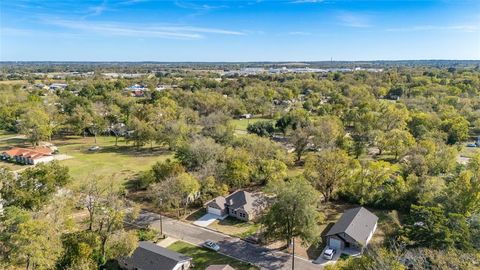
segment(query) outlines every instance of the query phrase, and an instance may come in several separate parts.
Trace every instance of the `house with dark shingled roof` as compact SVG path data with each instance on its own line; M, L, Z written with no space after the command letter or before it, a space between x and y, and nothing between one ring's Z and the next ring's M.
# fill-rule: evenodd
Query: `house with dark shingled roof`
M358 207L352 209L346 210L341 217L329 231L326 235L328 247L335 249L339 251L347 248L360 251L361 252L371 239L377 227L378 217L363 207Z
M120 268L128 270L186 270L190 268L192 258L187 256L170 250L147 241L141 241L131 256L124 258L118 259L118 263Z

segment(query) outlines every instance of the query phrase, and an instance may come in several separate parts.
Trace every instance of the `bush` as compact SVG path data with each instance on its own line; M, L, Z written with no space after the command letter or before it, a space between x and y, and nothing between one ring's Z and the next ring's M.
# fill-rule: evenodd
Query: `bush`
M247 129L248 133L252 133L262 137L268 137L272 136L275 131L275 128L272 122L268 121L260 121L248 125Z
M156 230L150 229L139 229L138 231L137 229L137 234L139 241L151 241L155 242L158 238L158 233Z

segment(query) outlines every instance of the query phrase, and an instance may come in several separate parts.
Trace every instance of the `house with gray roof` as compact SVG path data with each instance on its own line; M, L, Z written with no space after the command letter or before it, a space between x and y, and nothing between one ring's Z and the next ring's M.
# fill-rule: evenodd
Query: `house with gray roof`
M259 194L253 194L249 192L245 191L236 191L226 197L220 196L204 204L208 213L214 214L220 216L228 215L244 221L249 221L253 219L258 216L265 207L266 203L263 197Z
M190 266L192 258L157 245L151 242L141 241L138 246L130 257L118 259L118 261L120 268L128 270L187 270Z
M347 210L346 210L341 217L328 232L326 235L327 243L328 247L338 250L349 249L362 251L365 246L369 243L377 227L378 217L363 207L359 207Z

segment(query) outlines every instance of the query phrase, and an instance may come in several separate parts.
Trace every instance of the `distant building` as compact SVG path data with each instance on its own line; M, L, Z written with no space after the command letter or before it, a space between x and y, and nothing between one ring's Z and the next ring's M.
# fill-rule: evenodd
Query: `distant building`
M187 256L167 249L150 242L141 241L132 255L129 257L117 259L120 268L128 270L186 270L190 268L192 258Z
M18 148L16 147L9 150L2 152L1 159L8 161L13 161L22 164L26 164L35 165L39 163L46 163L54 160L54 155L53 157L54 150L48 147L26 148Z

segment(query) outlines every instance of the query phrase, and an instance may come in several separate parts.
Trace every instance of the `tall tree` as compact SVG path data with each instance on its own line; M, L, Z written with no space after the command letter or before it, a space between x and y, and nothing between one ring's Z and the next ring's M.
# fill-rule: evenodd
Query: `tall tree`
M38 107L34 107L26 111L21 117L19 121L19 129L21 133L25 134L33 146L37 146L40 141L50 139L53 133L53 129L50 125L50 119L48 114L42 109Z
M300 238L304 244L313 243L318 235L317 225L318 219L318 213L316 209L318 201L318 194L308 181L302 178L294 178L284 183L277 183L272 187L272 191L276 194L272 205L262 221L265 227L265 231L267 239L277 239L287 241L288 245L292 245L294 257L294 238Z
M68 168L59 164L59 163L55 161L47 164L40 164L32 168L28 168L19 174L18 179L11 177L4 178L3 187L0 191L2 198L6 201L6 205L13 205L32 210L36 210L42 207L58 189L64 186L71 180L68 172Z
M28 270L33 269L50 269L54 268L56 262L62 250L59 234L56 232L55 228L48 220L40 218L33 218L29 212L20 209L16 207L6 207L4 214L0 216L0 252L4 260L15 266L21 266Z
M316 154L309 155L306 160L304 175L323 195L325 201L329 201L339 186L347 179L352 176L354 170L352 170L356 164L353 159L349 157L345 151L338 149L325 149Z

